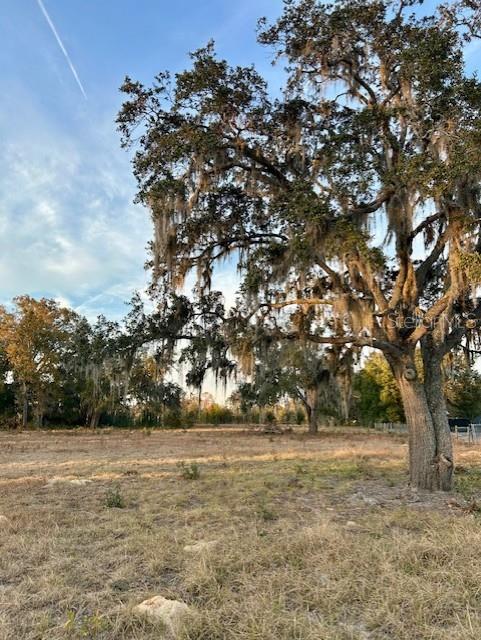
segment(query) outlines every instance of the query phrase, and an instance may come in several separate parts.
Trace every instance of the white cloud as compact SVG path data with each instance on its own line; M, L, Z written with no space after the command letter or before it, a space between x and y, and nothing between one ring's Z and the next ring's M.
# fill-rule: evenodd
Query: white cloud
M56 130L36 122L27 145L28 132L24 131L0 151L0 277L3 300L24 293L49 296L71 300L73 305L81 306L84 300L95 299L99 303L95 315L103 310L102 295L107 298L109 307L116 306L124 312L122 303L113 292L118 286L128 300L132 289L143 286L147 277L144 273L145 249L151 233L148 213L132 203L135 188L127 158L122 156L115 136L99 135L97 141L91 133L84 142L64 134L60 136ZM127 281L132 288L127 290Z
M125 303L136 289L144 289L149 277L145 272L146 246L151 238L151 228L148 211L132 203L135 187L128 158L118 147L118 138L106 127L96 135L88 131L85 140L59 132L37 115L32 119L32 131L24 130L0 150L0 281L2 285L0 303L20 294L41 295L64 301L91 320L101 313L113 318L121 318L126 312ZM233 305L238 287L238 277L234 266L228 262L214 274L213 288L223 290L228 308ZM192 278L185 292L191 290Z

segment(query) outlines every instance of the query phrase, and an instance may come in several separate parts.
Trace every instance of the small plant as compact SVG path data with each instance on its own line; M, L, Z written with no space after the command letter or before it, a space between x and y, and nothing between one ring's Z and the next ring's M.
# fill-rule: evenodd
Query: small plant
M120 509L125 508L125 501L121 493L120 488L117 484L116 486L108 489L105 496L105 506L108 508L118 508Z
M105 632L108 628L108 622L98 614L94 614L83 617L78 616L75 612L71 610L67 612L67 622L65 623L64 628L71 636L83 638L91 638L96 637L101 633Z
M278 520L278 515L271 509L269 505L263 503L259 505L258 514L261 519L266 522L272 522Z
M183 461L179 465L181 475L183 479L188 480L196 480L200 478L200 466L196 463L185 464Z
M64 629L68 631L72 631L75 629L76 619L76 615L75 611L69 610L67 613L67 620L64 625Z
M302 463L298 463L295 467L295 472L297 476L302 475L307 475L308 473L308 469L306 465Z

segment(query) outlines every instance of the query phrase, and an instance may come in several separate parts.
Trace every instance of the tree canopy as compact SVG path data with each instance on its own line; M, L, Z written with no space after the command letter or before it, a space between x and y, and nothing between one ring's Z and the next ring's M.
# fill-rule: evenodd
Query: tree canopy
M244 383L240 387L241 396L244 402L260 406L271 405L286 397L302 405L305 411L310 433L317 433L319 414L339 418L346 422L350 417L353 368L352 354L350 350L340 351L336 348L321 349L316 345L300 345L296 343L273 343L266 348L259 344L255 354L254 369L251 382Z
M418 1L341 0L327 4L314 0L286 1L282 17L273 25L260 22L259 42L273 49L277 57L287 65L283 95L273 99L266 83L254 67L233 67L217 57L212 43L192 54L192 67L172 78L166 71L159 74L150 88L128 78L121 89L128 95L118 118L124 146L136 148L132 166L139 183L138 200L150 208L156 229L151 251L154 282L176 289L192 269L198 273L198 296L209 290L216 265L228 256L236 262L241 278L239 303L234 314L240 335L380 349L387 358L398 382L410 431L410 481L422 488L449 488L454 464L441 388L440 363L445 353L458 343L481 312L475 294L480 278L479 178L481 167L481 82L465 73L463 45L477 35L480 17L477 3L455 2L425 13ZM413 353L422 343L426 385L417 379Z

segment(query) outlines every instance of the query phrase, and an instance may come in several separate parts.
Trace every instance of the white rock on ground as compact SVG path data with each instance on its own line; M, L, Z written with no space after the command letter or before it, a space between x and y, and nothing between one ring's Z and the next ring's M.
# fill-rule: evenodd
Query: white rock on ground
M55 477L47 481L45 488L49 488L58 484L69 484L73 486L83 486L87 484L91 483L91 480L85 479L69 479Z
M200 541L194 544L184 546L184 552L195 554L210 550L217 546L218 542L216 539L211 541Z
M174 638L179 634L187 616L192 612L186 603L179 601L166 599L162 596L156 596L143 602L133 608L134 613L141 614L146 616L154 620L161 621L165 626L170 635Z

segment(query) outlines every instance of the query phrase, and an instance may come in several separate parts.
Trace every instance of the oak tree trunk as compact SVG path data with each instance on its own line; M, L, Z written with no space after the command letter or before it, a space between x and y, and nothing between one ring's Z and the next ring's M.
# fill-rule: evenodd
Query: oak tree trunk
M432 418L436 441L436 463L438 470L438 485L441 490L448 491L452 489L454 468L452 439L448 419L448 415L444 391L442 368L443 351L439 349L428 339L423 343L422 348L424 371L424 385L427 401Z
M43 410L39 408L36 412L35 417L35 427L40 428L43 426Z
M427 383L423 384L417 375L413 358L408 358L394 364L393 369L401 394L409 435L409 472L411 485L417 488L433 491L438 490L449 491L452 487L452 448L443 396L441 369L439 364L439 377L432 361L425 362L425 374Z
M318 434L318 420L319 398L319 391L317 387L315 388L310 388L306 390L306 410L308 421L308 429L310 434Z
M28 422L28 391L26 383L23 383L22 388L23 399L22 420L22 429L26 429Z
M92 413L90 421L90 428L96 428L98 427L101 414L101 412L99 409L95 409Z

